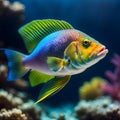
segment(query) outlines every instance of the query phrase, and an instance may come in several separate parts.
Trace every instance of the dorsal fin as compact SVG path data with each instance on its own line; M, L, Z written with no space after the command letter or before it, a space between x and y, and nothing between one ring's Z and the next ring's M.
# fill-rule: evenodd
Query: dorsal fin
M61 20L62 21L58 20L50 19L47 19L43 20L35 20L25 25L19 29L19 32L23 39L26 47L29 53L31 53L36 46L43 38L52 33L60 30L69 29L73 29L73 28L70 24L66 22Z

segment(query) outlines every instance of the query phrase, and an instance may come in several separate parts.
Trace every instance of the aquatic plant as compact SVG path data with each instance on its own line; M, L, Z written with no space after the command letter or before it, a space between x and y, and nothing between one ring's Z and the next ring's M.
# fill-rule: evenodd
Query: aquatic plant
M86 82L83 84L84 85L79 88L79 93L80 99L82 99L89 100L94 99L100 96L103 96L104 93L103 92L101 86L102 88L102 86L105 82L105 80L103 78L99 77L95 77L93 78L88 82Z
M109 70L105 72L107 73L105 73L107 77L110 81L111 82L106 82L108 83L104 84L102 88L103 88L104 92L109 94L112 98L113 99L120 101L120 56L117 54L116 53L112 59L111 58L111 63L116 67L114 71L114 72L109 71Z
M101 97L101 98L94 100L89 101L83 100L81 100L75 108L76 114L76 116L79 118L77 119L84 120L119 120L120 118L120 104L114 101L111 101L113 100L109 97Z

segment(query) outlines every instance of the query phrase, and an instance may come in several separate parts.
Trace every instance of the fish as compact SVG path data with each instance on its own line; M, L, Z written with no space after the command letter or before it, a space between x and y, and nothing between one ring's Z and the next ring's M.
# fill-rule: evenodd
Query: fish
M108 52L108 48L107 50L106 47L96 40L88 35L76 29L71 25L67 22L63 20L49 19L45 19L41 20L34 20L22 26L18 31L22 38L26 47L28 54L25 54L14 50L3 48L0 49L0 50L4 51L4 53L6 56L8 60L8 73L7 80L9 81L13 81L24 76L25 74L29 72L28 76L31 86L35 86L41 84L41 83L45 83L43 87L40 92L39 98L35 103L35 104L56 93L62 89L69 81L72 75L78 74L81 73L91 66L93 65L105 57Z

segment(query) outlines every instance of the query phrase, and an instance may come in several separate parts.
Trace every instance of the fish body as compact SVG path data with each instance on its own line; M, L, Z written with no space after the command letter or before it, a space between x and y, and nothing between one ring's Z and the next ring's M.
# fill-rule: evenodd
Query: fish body
M64 74L63 69L60 73L58 72L59 73L50 70L48 65L47 62L47 58L48 56L52 56L57 57L63 59L64 57L64 52L67 47L71 42L76 41L76 40L78 36L78 31L74 30L60 30L62 31L58 31L51 34L47 36L40 42L39 43L33 52L25 58L23 62L25 66L28 66L29 68L37 70L51 75ZM69 73L65 73L65 75L67 74Z
M104 58L108 51L105 46L101 44L93 38L82 32L73 28L70 24L64 21L48 19L49 20L36 20L31 22L24 26L19 29L19 32L23 39L29 54L30 55L27 55L20 53L16 51L6 49L2 49L6 55L8 59L8 65L9 69L8 76L8 80L14 80L23 76L29 71L30 71L29 77L31 85L33 86L37 85L41 83L46 83L42 90L41 89L40 98L36 103L37 103L41 101L52 94L55 93L64 87L70 79L71 75L77 74L82 72L103 58Z
M71 75L76 74L81 72L89 66L93 65L88 63L90 62L85 62L84 65L80 65L79 68L75 68L75 67L71 65L72 68L71 69L69 68L70 64L65 66L65 68L58 72L53 71L49 69L49 67L47 63L47 58L48 56L52 56L64 59L65 57L65 56L64 52L66 48L71 44L69 43L75 42L79 42L79 40L80 34L84 34L79 32L81 31L75 30L71 30L67 29L69 30L63 30L55 32L51 34L46 37L39 43L35 49L30 55L25 58L23 62L25 66L29 67L29 69L34 69L41 72L46 74L58 76L61 75ZM102 50L104 47L105 46L101 45L102 47L101 46ZM88 38L88 37L86 34L85 36ZM94 64L95 60L94 59L94 62L92 61ZM71 56L67 56L68 58ZM73 62L71 59L71 63ZM99 58L98 60L100 60ZM79 44L80 46L80 43Z

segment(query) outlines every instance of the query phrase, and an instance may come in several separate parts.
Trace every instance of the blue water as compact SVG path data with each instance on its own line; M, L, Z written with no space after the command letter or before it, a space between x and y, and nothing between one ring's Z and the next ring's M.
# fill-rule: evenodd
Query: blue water
M25 23L29 22L29 21L37 19L49 19L47 18L61 19L66 21L70 23L73 27L82 31L91 36L102 43L109 49L109 53L106 57L106 58L92 67L90 68L86 71L80 74L73 76L72 77L72 78L68 84L64 89L55 95L46 100L47 102L56 103L56 104L66 102L74 102L78 101L78 89L81 84L85 81L89 81L92 77L97 76L103 76L104 78L104 71L108 69L112 69L113 66L109 63L111 57L112 57L113 53L117 53L120 54L120 47L119 49L120 43L120 0L17 0L21 2L25 5ZM22 51L25 51L25 47L23 46L23 42L19 40L20 43L18 47L17 41L13 40L12 44L10 41L6 41L7 45L9 44L12 47L14 47L22 49ZM39 90L39 87L35 88L31 88L32 93L36 92L36 89ZM33 94L33 98L36 98L37 94L34 96ZM13 2L15 0L9 0Z

